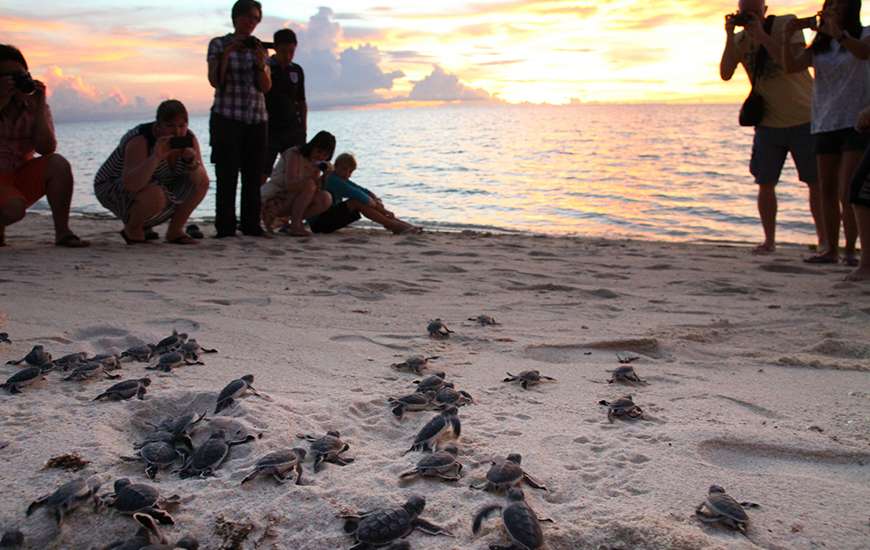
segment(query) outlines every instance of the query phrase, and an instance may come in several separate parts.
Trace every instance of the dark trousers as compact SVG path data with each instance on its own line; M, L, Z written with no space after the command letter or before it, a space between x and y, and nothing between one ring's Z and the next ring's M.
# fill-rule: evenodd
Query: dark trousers
M260 232L260 187L267 142L267 123L247 124L212 113L210 119L211 162L215 165L216 183L216 200L215 227L219 236L235 234L237 225L236 210L236 192L239 174L241 171L241 222L239 226L243 233L255 234Z

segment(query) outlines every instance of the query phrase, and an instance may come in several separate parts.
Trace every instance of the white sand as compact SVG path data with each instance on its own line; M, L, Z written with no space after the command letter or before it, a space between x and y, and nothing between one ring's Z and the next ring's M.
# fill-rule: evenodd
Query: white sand
M96 244L86 251L51 248L48 219L33 216L6 231L10 247L0 250L0 327L14 342L0 345L2 360L21 358L35 344L43 344L57 357L73 351L104 352L163 337L176 328L221 351L200 365L156 377L144 401L91 403L111 381L62 382L57 372L19 397L0 392L0 487L0 529L21 528L33 548L92 548L134 533L134 521L111 512L75 511L57 535L44 511L24 518L29 502L81 474L146 481L140 466L119 461L143 435L142 423L190 408L210 408L224 383L249 372L272 401L248 397L194 434L199 442L217 425L264 434L256 443L235 448L216 478L188 480L161 471L157 484L163 493L183 496L169 539L193 533L206 548L336 549L353 545L335 515L344 508L368 509L418 493L428 498L423 517L457 533L457 539L411 534L414 549L467 549L507 542L497 518L489 520L478 538L470 535L473 512L503 498L467 488L487 472L490 457L522 452L525 468L551 488L549 494L526 487L527 502L557 523L543 526L549 549L866 548L870 539L870 287L840 282L846 268L802 265L799 248L785 248L773 257L752 257L747 247L462 234L433 234L409 238L359 231L301 241L288 238L207 240L197 249L165 245L125 247L113 222L80 220L73 227ZM415 376L394 372L388 365L411 354L441 355L432 365L478 401L461 409L463 480L454 484L425 480L400 487L396 477L415 463L420 454L402 455L416 432L434 413L408 413L401 423L391 417L385 399L411 392ZM306 463L307 486L278 485L263 477L240 489L239 482L256 458L279 447L302 445L294 433L320 433L337 428L350 443L356 462L344 468L329 464L316 476ZM714 482L739 500L757 501L747 537L697 522L692 512ZM605 383L618 351L640 354L634 367L651 385L627 390ZM599 401L631 392L650 420L608 423ZM528 391L500 382L505 373L535 368L559 380ZM80 473L41 469L47 458L74 451L92 463ZM223 541L215 529L219 518L254 528L238 546ZM426 337L427 320L441 316L457 334L444 343ZM481 313L493 314L503 325L483 328L465 320ZM125 379L153 372L134 362L123 367ZM20 367L1 366L3 380Z

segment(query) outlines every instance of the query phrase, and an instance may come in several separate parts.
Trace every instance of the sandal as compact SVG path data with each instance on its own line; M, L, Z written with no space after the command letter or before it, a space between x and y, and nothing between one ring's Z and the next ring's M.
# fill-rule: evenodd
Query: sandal
M59 247L76 248L82 248L90 246L90 242L81 239L73 233L70 233L56 240L55 245Z
M119 232L122 237L127 245L131 245L142 244L146 243L146 239L139 240L128 237L124 229Z
M182 245L191 245L200 244L194 238L189 235L182 235L175 238L166 240L167 244Z
M194 239L203 239L204 235L200 229L196 224L191 224L186 227L185 231L188 236Z
M839 261L838 257L834 256L826 255L814 255L803 259L803 263L814 264L837 264Z
M144 233L144 237L146 241L158 240L159 238L159 234L155 231L153 229L149 228L150 229L146 229Z

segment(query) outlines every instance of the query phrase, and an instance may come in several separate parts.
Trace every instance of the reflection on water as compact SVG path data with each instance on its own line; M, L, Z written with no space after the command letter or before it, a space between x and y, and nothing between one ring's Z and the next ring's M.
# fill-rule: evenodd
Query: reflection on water
M309 125L311 134L325 128L338 136L338 152L353 151L360 163L353 180L376 191L400 215L418 222L462 227L479 226L544 233L634 237L667 240L721 239L756 241L761 235L755 204L756 189L747 170L752 131L738 127L735 106L643 106L505 107L454 107L426 109L311 112ZM139 121L58 124L60 151L70 158L77 178L74 211L104 212L93 196L91 183L97 169L126 130ZM779 240L812 243L814 232L806 206L806 192L788 161L779 189ZM207 159L207 117L192 118L191 127L202 141ZM213 216L213 189L194 216Z

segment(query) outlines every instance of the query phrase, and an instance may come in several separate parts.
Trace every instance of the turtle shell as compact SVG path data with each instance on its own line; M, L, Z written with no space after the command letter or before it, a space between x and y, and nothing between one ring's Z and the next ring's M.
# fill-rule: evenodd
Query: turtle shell
M216 466L220 464L229 452L229 447L226 441L221 438L210 438L201 445L194 453L191 458L190 468L197 471L205 470Z
M131 357L136 360L141 361L145 361L149 360L152 356L154 352L152 347L148 345L142 345L130 348L123 353L122 356L127 357Z
M326 435L311 443L311 450L317 454L325 455L338 452L344 447L344 443L340 438L330 435Z
M738 522L747 522L749 518L742 506L734 499L731 496L724 493L712 493L708 495L707 502L710 509L717 514L727 517Z
M76 353L69 354L53 361L54 365L63 369L66 370L71 367L77 365L85 360L88 354L84 352L78 352Z
M614 377L629 378L636 377L636 374L632 366L627 365L623 365L618 367L614 369L612 373Z
M37 366L31 366L33 367L28 367L17 372L7 379L6 385L25 385L36 380L41 376L42 372L41 368Z
M236 379L227 384L220 393L217 400L219 403L228 399L238 397L244 392L247 387L247 383L241 379Z
M536 515L532 509L523 502L518 502L510 505L504 509L502 514L505 527L512 539L523 547L531 550L543 547L544 541L543 533Z
M126 486L117 492L114 506L119 512L131 514L140 510L156 505L159 498L159 491L155 488L149 485L143 484L131 484Z
M204 415L197 415L194 411L174 418L168 418L159 424L158 429L167 431L177 435L180 435L186 433L197 423L204 418Z
M164 441L159 441L146 444L139 449L139 454L144 461L150 464L159 465L168 465L174 463L178 456L178 453L173 445Z
M403 537L413 529L412 518L404 508L399 507L375 510L361 519L356 530L356 538L360 542L376 545L382 545Z
M423 392L431 390L437 390L441 388L445 385L445 381L443 376L431 375L426 377L419 381L416 391L419 392Z
M413 394L394 399L393 398L393 402L401 403L407 406L424 406L430 404L430 396L426 393L422 392L418 392Z
M68 378L75 378L84 379L94 377L104 372L104 368L102 364L97 362L90 361L75 368Z
M293 450L286 449L272 452L260 458L254 466L258 469L288 467L296 463L297 459L297 456Z
M456 464L457 460L455 456L445 451L437 451L433 453L425 456L417 463L417 469L427 469L440 470L448 468Z
M530 382L540 381L540 372L536 370L526 370L528 371L523 371L517 376L522 380Z
M511 461L500 459L493 464L487 473L486 478L489 482L498 485L513 485L518 483L523 479L524 473L521 465Z
M616 400L608 404L611 409L615 411L627 411L636 406L632 399L625 397Z
M184 362L184 357L181 353L177 352L169 352L161 355L159 359L159 366L163 368L168 367L172 367Z
M415 443L420 443L431 439L435 437L445 429L449 424L448 419L443 415L439 414L431 419L420 431L415 438Z

